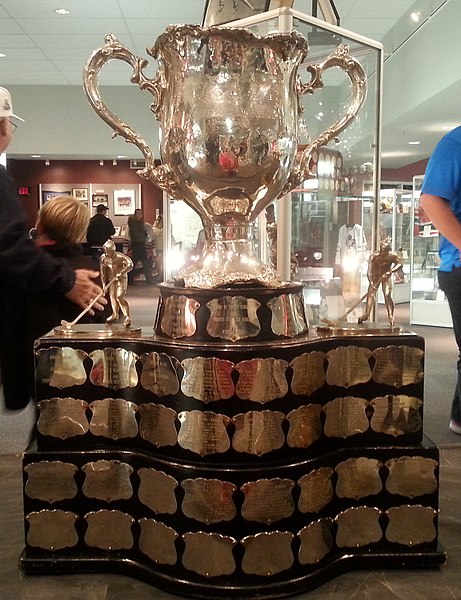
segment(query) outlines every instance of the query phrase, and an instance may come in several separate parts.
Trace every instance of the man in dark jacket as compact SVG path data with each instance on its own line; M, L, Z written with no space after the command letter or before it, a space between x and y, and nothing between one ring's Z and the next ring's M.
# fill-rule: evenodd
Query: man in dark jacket
M147 255L146 247L147 241L147 233L144 222L142 209L136 209L134 214L128 218L128 225L131 250L131 257L135 269L137 263L141 262L143 271L147 285L154 285L154 278L152 272L152 262ZM129 274L129 283L133 283L134 269Z
M102 248L105 242L115 234L115 229L112 221L107 216L108 207L102 203L96 206L96 213L90 220L86 235L87 243L91 246Z

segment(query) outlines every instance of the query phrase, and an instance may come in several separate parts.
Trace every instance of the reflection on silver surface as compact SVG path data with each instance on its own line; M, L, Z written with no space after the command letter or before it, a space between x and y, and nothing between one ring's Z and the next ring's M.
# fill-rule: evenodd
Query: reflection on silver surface
M252 574L269 577L288 569L292 567L294 560L291 544L295 536L290 532L274 531L269 533L261 533L244 537L241 542L245 549L245 553L242 562L242 569L247 574Z
M213 357L199 357L185 359L180 363L184 370L184 374L181 383L181 390L186 396L193 397L206 403L231 398L234 393L234 384L231 377L234 366L233 362Z
M160 324L161 329L164 334L173 339L188 337L192 336L196 331L196 322L195 313L200 306L199 302L193 299L183 295L175 295L164 298L164 310Z
M249 400L263 404L270 401L286 396L288 389L288 384L285 373L289 365L286 361L280 359L270 358L254 358L254 359L242 361L236 364L235 368L239 373L239 378L236 387L236 393L239 398Z
M311 523L302 529L298 533L301 543L298 555L299 562L303 565L308 564L316 564L331 552L333 546L332 523L332 518L324 518Z
M353 435L365 432L369 427L369 422L366 413L366 409L369 403L366 399L351 396L347 396L343 398L336 398L325 405L324 410L326 417L324 428L324 432L327 437L331 437L346 438Z
M89 498L93 498L110 502L118 500L131 498L133 494L133 490L130 478L133 469L129 464L121 462L117 460L100 460L91 462L82 465L82 470L85 474L85 478L82 489L84 495Z
M138 377L136 369L136 362L138 357L134 352L126 350L123 348L105 348L103 349L97 349L90 353L90 357L93 361L93 365L90 373L90 380L92 384L116 390L120 389L137 387Z
M177 508L177 503L175 493L178 483L174 478L161 471L150 468L140 468L138 472L140 483L138 494L140 502L149 507L155 513L175 514Z
M78 518L77 514L69 511L57 510L43 510L36 512L31 512L24 517L29 524L29 528L26 538L27 544L33 547L41 548L53 551L75 546L78 542L78 536L75 528L75 524Z
M232 520L236 514L236 508L233 499L233 494L237 488L234 484L216 479L197 478L184 480L181 485L183 487L185 495L182 503L182 511L186 516L208 524Z
M132 438L136 436L138 432L138 426L136 420L136 413L138 408L135 403L119 398L104 398L106 399L93 401L89 407L93 414L90 421L90 430L93 435L111 438L115 440L125 438Z
M321 415L323 411L321 406L317 404L308 404L310 405L300 407L290 412L286 417L290 424L287 439L287 444L291 447L307 448L320 438L322 434L322 428Z
M89 546L111 551L112 550L131 549L134 543L132 531L132 527L134 520L132 516L119 510L101 510L87 513L84 517L87 523L87 529L84 537L85 543Z
M61 389L78 385L83 385L86 381L87 377L83 362L88 355L84 351L68 347L49 347L51 348L41 349L36 353L37 359L37 364L35 374L35 378L38 383Z
M434 521L437 516L437 512L434 508L417 505L403 505L405 506L392 507L384 512L390 520L385 532L385 536L388 541L410 546L431 542L436 539L436 530Z
M57 461L41 461L34 463L30 463L24 466L24 470L27 474L27 479L24 489L25 494L30 498L36 499L51 503L73 498L76 496L78 490L75 479L75 474L78 469L74 464Z
M295 482L289 479L272 478L274 479L263 479L247 483L241 486L241 490L245 497L241 511L242 517L248 521L255 521L269 524L292 515L295 509L294 501L292 496L292 492Z
M383 533L379 521L382 511L375 507L370 507L360 506L347 509L336 516L335 520L338 526L336 538L336 543L338 547L345 547L356 548L378 542L382 539Z
M303 513L316 513L329 504L333 498L334 492L332 482L332 476L334 472L333 468L329 467L321 467L304 475L299 479L298 484L301 489L298 505L299 511Z
M318 351L304 353L293 359L290 364L293 370L293 376L291 384L292 392L297 395L310 395L323 386L325 382L325 369L324 362L326 356L324 352Z
M423 425L420 410L423 404L421 399L404 395L388 395L374 398L370 403L373 407L373 414L371 420L371 427L374 431L397 437L397 436L409 433L415 433L422 430Z
M194 410L190 411L183 411L177 415L181 424L178 436L178 442L181 447L203 456L210 454L226 452L230 447L230 442L226 427L230 423L230 418L224 415L207 411L201 411Z
M245 339L256 336L260 333L261 327L257 314L257 310L261 305L256 299L239 296L224 296L224 297L213 299L207 303L210 314L207 326L207 332L213 337L235 342L241 339Z
M39 433L62 439L86 434L89 429L89 423L85 413L88 408L88 404L82 400L66 397L68 398L53 398L39 401L37 405L40 414L37 425Z
M250 454L254 454L259 456L282 447L285 441L285 437L282 428L282 423L284 419L284 414L278 411L262 410L264 411L251 411L237 415L231 419L235 427L235 432L232 439L232 446L238 452L244 452Z
M388 477L386 481L386 488L390 493L412 498L426 494L431 494L437 491L438 487L438 483L434 471L438 466L438 462L430 458L425 458L421 456L401 456L401 457L388 460L385 464L389 471Z
M165 353L152 352L141 355L140 359L142 366L140 381L142 387L150 391L160 397L170 395L177 394L179 390L179 381L176 368L179 363L175 358L169 356Z
M167 446L174 446L177 442L177 432L175 424L177 413L172 409L159 404L140 404L138 408L140 414L139 433L142 438L158 447Z
M373 352L376 362L373 368L372 375L373 380L379 383L400 387L421 382L424 376L423 365L424 350L408 346L389 346L376 349Z
M383 487L379 471L383 464L376 459L364 457L358 457L356 458L350 458L340 463L336 466L335 470L338 475L338 480L336 486L336 495L340 498L346 498L359 499L371 495L375 495L380 493Z
M283 294L270 300L267 304L271 310L272 314L271 323L271 329L275 335L290 337L294 337L308 331L302 300L300 296L295 294Z
M326 356L328 361L326 376L327 383L332 386L334 385L347 388L362 383L368 382L371 378L371 368L369 362L372 352L368 349L364 347L352 346L340 346L329 351Z
M185 550L182 558L183 566L187 569L195 572L206 577L216 577L222 575L231 575L236 569L235 560L232 551L237 542L234 538L213 533L196 532L198 533L186 533L182 536L185 544Z
M163 524L152 519L142 518L138 520L140 526L139 547L140 551L150 558L154 563L158 564L175 565L177 561L177 554L175 546L175 540L179 537L175 530Z

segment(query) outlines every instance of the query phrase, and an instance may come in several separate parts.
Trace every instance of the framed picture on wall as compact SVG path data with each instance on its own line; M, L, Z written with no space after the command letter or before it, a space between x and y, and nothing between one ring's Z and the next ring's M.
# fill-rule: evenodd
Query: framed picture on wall
M70 190L58 191L53 191L43 190L42 193L42 204L43 204L52 198L58 196L62 196L71 195L71 191Z
M202 25L206 27L225 23L239 19L257 15L266 11L271 7L271 0L207 0L205 7ZM283 0L276 3L284 6ZM293 1L288 3L292 5Z
M125 189L120 190L115 190L113 194L114 194L114 216L128 216L133 215L136 208L135 195L135 190Z
M108 207L109 196L107 194L101 193L103 194L93 194L92 197L92 208L96 208L99 204L103 204Z
M88 200L88 189L86 188L73 188L72 191L72 195L79 200L86 201Z

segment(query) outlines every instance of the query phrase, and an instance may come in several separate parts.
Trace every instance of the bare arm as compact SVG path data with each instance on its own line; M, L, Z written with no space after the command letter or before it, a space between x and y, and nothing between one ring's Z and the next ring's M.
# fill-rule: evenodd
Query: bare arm
M75 271L76 278L73 286L70 291L65 294L67 298L82 308L86 308L88 304L103 290L92 280L98 277L99 273L96 271L92 271L85 269L79 269ZM102 297L93 306L98 310L103 310L107 300Z
M461 223L456 216L450 207L448 201L440 197L427 194L422 194L420 200L420 205L426 213L435 227L446 239L459 249L461 249Z

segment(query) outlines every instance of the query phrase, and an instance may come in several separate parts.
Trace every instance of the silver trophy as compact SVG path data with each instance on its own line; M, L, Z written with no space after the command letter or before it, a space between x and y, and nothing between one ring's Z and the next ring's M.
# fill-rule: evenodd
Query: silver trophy
M137 57L111 34L106 36L104 46L93 53L84 69L83 82L89 101L100 117L114 129L115 133L138 147L146 158L146 167L137 173L165 190L172 197L183 200L200 215L206 235L206 242L200 260L179 274L187 288L213 288L233 284L257 282L269 287L280 287L282 283L273 268L260 262L254 247L254 223L257 216L270 204L310 177L311 156L318 148L337 136L355 117L366 97L366 77L361 65L349 55L346 47L342 46L323 62L306 67L311 77L307 84L301 82L298 71L308 54L308 42L297 32L259 36L245 29L204 28L192 25L169 26L147 53L159 62L155 78L147 78L143 72L149 61ZM162 164L156 168L153 152L141 136L109 110L102 100L99 88L99 77L102 67L112 59L121 59L133 67L131 81L154 96L151 109L160 123L161 154ZM352 85L351 103L343 116L302 150L298 149L298 129L301 112L301 96L322 87L322 72L332 67L338 67L346 72Z

